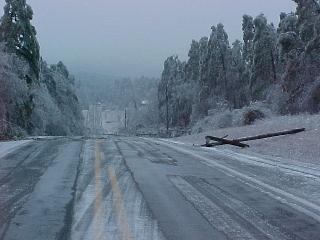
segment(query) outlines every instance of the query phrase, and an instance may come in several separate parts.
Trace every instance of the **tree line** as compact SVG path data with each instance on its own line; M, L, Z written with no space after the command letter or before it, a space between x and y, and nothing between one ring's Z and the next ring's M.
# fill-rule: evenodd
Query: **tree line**
M33 10L26 2L26 0L6 0L3 15L0 22L0 131L0 135L31 134L44 135L56 135L81 134L83 127L82 117L77 97L74 88L74 78L62 62L53 65L49 65L41 58L40 49L35 28L31 23L33 16Z
M269 105L278 114L295 114L303 112L316 113L320 111L320 7L319 0L293 0L297 5L296 11L292 13L280 13L280 22L277 27L267 21L266 17L262 14L256 17L244 15L242 20L243 40L237 40L230 44L227 33L222 23L211 27L211 37L204 37L197 41L193 40L188 55L187 61L182 61L175 55L166 59L160 83L158 87L158 98L161 124L168 124L172 127L187 127L193 122L208 115L208 110L226 107L232 110L242 108L253 102L262 101Z

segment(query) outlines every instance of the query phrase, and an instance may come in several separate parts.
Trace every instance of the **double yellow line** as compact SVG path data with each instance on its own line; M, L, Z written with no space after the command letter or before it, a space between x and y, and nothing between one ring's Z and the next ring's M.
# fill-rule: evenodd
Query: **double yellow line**
M104 235L106 226L104 224L104 212L105 212L102 193L103 189L102 175L103 171L101 163L105 156L101 150L101 141L96 141L95 148L95 165L94 163L95 171L95 190L96 194L95 201L95 214L94 221L96 231L95 232L95 239L98 240L107 239ZM133 240L133 236L132 236L128 222L128 218L124 207L122 194L121 191L114 168L110 165L107 170L107 174L111 185L113 206L113 210L117 216L117 222L121 235L121 239L126 240Z

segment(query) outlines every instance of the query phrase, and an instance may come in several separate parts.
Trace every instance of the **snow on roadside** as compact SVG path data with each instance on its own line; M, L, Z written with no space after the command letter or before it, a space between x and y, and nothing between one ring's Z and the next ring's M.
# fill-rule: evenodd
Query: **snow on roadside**
M12 141L0 142L0 158L1 158L17 149L17 148L21 147L26 144L30 143L33 140L21 140L19 141Z
M284 158L290 160L307 163L320 164L320 115L300 115L296 116L280 116L258 121L255 124L247 126L221 129L214 129L211 131L201 133L172 139L173 141L182 142L188 144L204 144L206 135L212 135L222 137L226 135L231 139L268 133L298 128L306 128L307 131L297 134L258 140L249 142L250 148L248 149L242 149L229 146L219 146L218 149L230 149L235 151L249 154L253 152L269 156Z

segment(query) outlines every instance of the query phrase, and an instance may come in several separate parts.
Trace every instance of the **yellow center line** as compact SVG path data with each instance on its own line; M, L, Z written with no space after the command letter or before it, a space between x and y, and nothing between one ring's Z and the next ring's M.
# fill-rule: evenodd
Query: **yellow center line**
M123 240L133 240L133 239L127 219L128 219L126 213L125 208L124 210L123 200L120 187L114 170L112 167L108 167L108 175L110 179L112 189L113 197L113 201L114 207L117 213L118 219L118 225L121 231Z
M104 229L103 222L104 224L103 217L104 209L102 192L101 173L101 160L102 158L100 148L100 142L97 141L95 145L95 162L94 166L95 172L95 200L94 217L95 235L95 239L98 240L102 239L103 229Z
M103 220L104 214L104 208L102 192L103 187L101 179L102 171L101 161L104 159L104 155L101 149L101 142L96 140L95 149L95 162L94 166L95 170L95 195L96 193L95 204L94 222L95 230L95 240L101 240L104 233L105 226L103 225L105 221ZM121 191L114 168L110 166L107 170L108 176L111 184L113 207L117 216L117 223L122 236L121 239L126 240L133 240L133 239L128 222L128 218L124 207L122 194Z

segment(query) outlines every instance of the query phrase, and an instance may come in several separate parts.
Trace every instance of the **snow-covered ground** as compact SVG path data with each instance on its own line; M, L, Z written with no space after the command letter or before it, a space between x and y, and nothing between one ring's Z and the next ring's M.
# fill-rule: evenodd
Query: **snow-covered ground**
M0 158L1 158L13 151L22 146L26 144L31 142L33 140L22 140L18 141L12 141L0 142Z
M228 149L247 154L253 153L257 153L269 156L284 158L288 160L307 163L320 164L320 115L301 115L297 116L279 116L257 121L255 124L247 126L219 129L215 129L201 133L177 138L173 139L173 141L186 143L187 144L205 144L205 136L210 135L221 137L227 135L231 139L268 133L298 128L306 128L306 131L298 134L271 138L247 142L251 147L248 149L242 149L230 146L220 146L216 149Z

